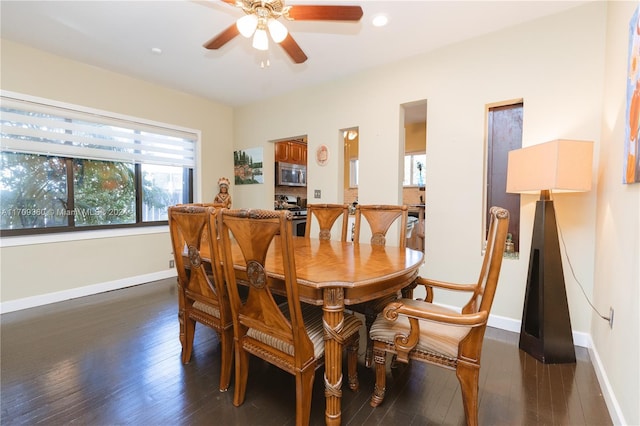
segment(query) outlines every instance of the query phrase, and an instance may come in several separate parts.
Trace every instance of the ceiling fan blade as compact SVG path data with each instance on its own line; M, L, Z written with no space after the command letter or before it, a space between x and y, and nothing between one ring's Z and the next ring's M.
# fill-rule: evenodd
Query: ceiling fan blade
M236 24L234 23L222 32L204 44L203 46L208 49L218 49L224 45L239 34L239 30L237 28Z
M315 5L292 5L289 10L287 16L292 20L324 20L347 21L359 21L363 14L362 8L359 6L347 6Z
M280 44L282 47L295 63L299 64L304 62L308 59L306 55L297 43L289 33L287 36Z

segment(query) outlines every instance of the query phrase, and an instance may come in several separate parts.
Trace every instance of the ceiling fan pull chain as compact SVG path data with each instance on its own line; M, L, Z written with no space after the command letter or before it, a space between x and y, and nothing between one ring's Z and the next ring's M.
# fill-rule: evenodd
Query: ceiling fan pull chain
M263 51L259 52L260 68L264 69L270 66L269 53L268 49L267 51Z

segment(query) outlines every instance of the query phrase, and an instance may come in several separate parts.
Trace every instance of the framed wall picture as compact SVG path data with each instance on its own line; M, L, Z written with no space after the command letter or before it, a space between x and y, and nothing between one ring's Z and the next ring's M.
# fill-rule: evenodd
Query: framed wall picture
M317 164L321 166L325 166L328 163L329 159L329 150L327 146L323 144L318 147L316 151L316 160Z
M259 147L236 151L234 151L234 176L236 185L253 184L264 184L263 167L263 148Z
M629 25L629 29L628 66L626 106L625 134L623 166L623 183L628 184L640 182L640 73L640 19L638 7L636 8Z

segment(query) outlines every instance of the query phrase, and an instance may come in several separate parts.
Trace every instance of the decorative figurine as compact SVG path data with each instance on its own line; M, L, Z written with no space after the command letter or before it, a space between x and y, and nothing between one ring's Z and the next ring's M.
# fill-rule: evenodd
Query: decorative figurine
M509 256L513 256L515 253L514 244L511 233L508 233L506 238L505 249L505 253Z
M218 180L219 192L215 197L213 202L223 204L225 208L231 208L232 201L228 190L230 182L226 177L222 177Z

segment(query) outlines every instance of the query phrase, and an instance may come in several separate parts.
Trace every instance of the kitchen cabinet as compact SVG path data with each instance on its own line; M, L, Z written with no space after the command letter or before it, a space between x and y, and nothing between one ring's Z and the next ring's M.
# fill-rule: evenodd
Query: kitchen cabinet
M290 156L289 151L289 143L287 142L279 142L275 144L275 161L278 162L288 162L290 161L289 156Z
M295 164L299 164L306 165L307 155L307 149L306 145L298 143L291 143L290 148L290 152L291 162Z
M306 165L307 163L307 145L296 141L284 141L275 143L275 161L295 164Z

